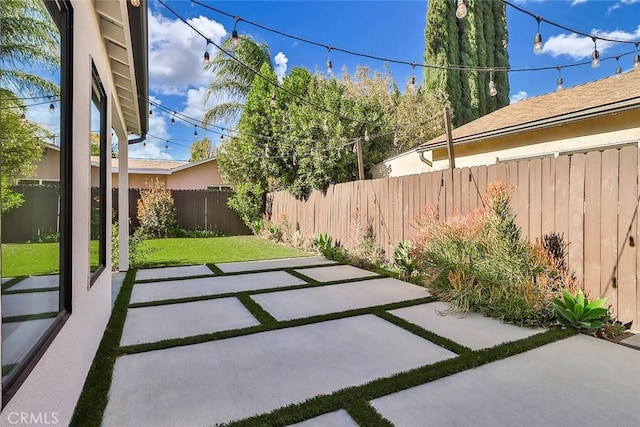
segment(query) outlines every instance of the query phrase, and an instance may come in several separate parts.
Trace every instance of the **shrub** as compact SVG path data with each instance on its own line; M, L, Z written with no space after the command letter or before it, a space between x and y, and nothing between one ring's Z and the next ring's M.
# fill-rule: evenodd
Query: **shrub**
M407 241L408 242L399 242L392 255L393 266L400 272L400 279L408 279L412 277L417 268L417 265L413 255L413 247L412 243Z
M349 249L347 256L350 263L364 267L370 267L378 265L385 261L385 256L384 252L377 244L370 221L361 212L358 207L351 213L351 222L347 231L347 246Z
M129 263L132 268L142 265L145 261L150 250L145 248L143 244L145 237L143 230L139 228L134 231L134 233L129 236ZM117 270L119 262L119 225L117 221L112 223L111 266L113 271Z
M148 188L140 190L140 197L137 202L137 206L138 210L137 217L144 234L150 238L160 238L171 237L175 234L176 224L176 218L174 201L170 191L165 188L165 184L157 179L147 181Z
M417 266L425 276L425 284L433 294L449 304L452 310L466 311L473 310L514 323L524 325L547 325L554 319L551 298L554 291L563 285L575 285L559 267L555 259L541 244L533 245L523 239L515 222L515 215L509 203L512 189L503 183L496 182L488 185L484 195L485 206L466 215L458 215L441 222L435 210L427 210L418 221L418 236L413 244Z
M553 307L559 322L566 326L573 327L581 331L591 332L603 327L605 323L611 320L607 308L604 307L606 303L607 297L589 301L580 290L575 296L563 289L562 294L562 299L558 298L553 298Z
M336 261L341 262L345 261L347 254L346 250L337 242L334 244L332 237L325 233L317 235L313 238L312 245L317 251L328 259Z
M175 237L182 238L208 238L223 237L224 235L222 232L216 229L205 229L187 230L180 228L176 229Z
M263 219L258 219L251 222L249 227L251 230L255 235L259 235L261 234L263 229L264 229L264 223Z
M28 240L27 243L59 243L60 241L60 234L58 233L42 233L44 234L37 235Z

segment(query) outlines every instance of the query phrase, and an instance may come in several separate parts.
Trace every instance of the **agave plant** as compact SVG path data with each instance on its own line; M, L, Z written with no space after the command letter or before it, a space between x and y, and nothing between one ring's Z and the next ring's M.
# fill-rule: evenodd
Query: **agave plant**
M553 298L553 307L559 322L564 325L574 327L579 330L582 330L590 332L602 328L606 322L610 319L607 308L605 306L607 298L602 298L589 301L585 296L582 291L578 291L575 297L565 290L562 290L562 299L558 298Z

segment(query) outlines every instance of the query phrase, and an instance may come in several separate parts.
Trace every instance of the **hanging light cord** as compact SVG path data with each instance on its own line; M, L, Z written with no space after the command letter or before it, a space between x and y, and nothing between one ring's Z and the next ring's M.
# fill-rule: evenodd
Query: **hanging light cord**
M308 44L324 48L331 45L331 50L340 52L351 55L389 63L413 66L418 66L424 68L465 71L490 72L489 67L480 67L457 65L442 65L422 63L417 63L413 61L399 60L355 51L338 47L329 44L311 40L284 32L224 11L196 0L191 0L191 2L210 10L220 14L251 25L269 32L288 38ZM594 35L579 31L573 30L565 26L546 19L513 4L507 0L499 0L519 11L535 18L550 25L588 37L594 37ZM494 71L522 72L537 71L556 69L556 66L547 66L543 67L523 67L519 68L501 67L492 67ZM597 39L610 42L631 44L638 43L633 41L620 40L597 36L595 36ZM591 60L582 62L562 65L563 68L587 65L591 65ZM621 57L635 53L633 52L628 52L617 56ZM600 59L605 60L613 59L614 55L613 56Z

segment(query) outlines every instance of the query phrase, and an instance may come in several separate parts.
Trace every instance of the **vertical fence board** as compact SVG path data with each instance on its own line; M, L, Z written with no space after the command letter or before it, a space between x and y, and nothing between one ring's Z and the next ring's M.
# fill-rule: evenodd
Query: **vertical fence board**
M461 169L456 168L452 171L453 173L453 184L452 188L453 198L453 214L458 214L462 212L462 195L463 191L462 188L463 184L461 178Z
M530 175L529 184L529 207L530 211L529 220L529 236L532 242L533 240L542 238L542 163L541 159L534 159L529 162L529 171Z
M619 159L617 150L607 150L602 153L602 182L601 223L601 282L600 295L608 298L607 303L612 306L615 315L617 315L617 274L616 268L617 258L617 246L618 226L617 222L618 188Z
M529 193L529 161L520 161L516 164L518 165L517 190L516 209L517 215L516 220L516 224L521 228L523 237L530 238L529 229L530 206L529 203L530 198Z
M460 179L461 191L460 189L461 197L461 203L460 210L462 214L467 214L470 209L470 203L472 191L471 187L473 186L471 178L471 170L468 168L463 168L460 172Z
M635 305L637 288L636 265L637 260L636 245L629 245L629 236L636 235L637 221L636 213L638 186L638 159L636 147L624 147L620 151L619 189L618 243L618 318L624 323L635 319Z
M569 187L569 236L568 241L571 242L569 246L569 264L574 272L579 283L584 283L584 210L584 186L585 154L574 154L571 159L571 163Z
M477 203L475 207L479 207L483 206L483 199L486 187L489 181L488 174L489 167L485 166L480 166L478 170L478 182L477 180L478 188L475 190L479 192L478 199Z
M585 183L584 256L584 288L586 293L592 297L599 295L600 291L601 269L600 263L601 229L600 217L601 213L601 168L602 154L599 152L591 152L586 155L585 162Z
M555 187L556 177L555 173L556 169L556 164L555 159L551 157L542 159L542 174L541 179L542 197L541 201L542 205L541 210L543 213L541 225L541 233L544 235L556 231L555 226Z
M569 190L570 160L569 156L561 156L556 159L556 172L555 199L554 203L555 209L555 231L564 237L568 242L569 234L568 230L569 216Z
M471 178L469 185L469 203L468 207L469 211L474 210L477 206L479 202L478 201L479 196L477 188L478 183L479 179L479 174L480 172L478 167L471 167L469 170L469 175Z
M492 164L487 167L487 183L489 183L498 180L498 164Z
M447 218L454 215L454 207L453 170L445 170L444 173L444 178L445 184L443 189L444 203L441 198L441 205L444 205L444 213L441 208L442 213L441 218Z

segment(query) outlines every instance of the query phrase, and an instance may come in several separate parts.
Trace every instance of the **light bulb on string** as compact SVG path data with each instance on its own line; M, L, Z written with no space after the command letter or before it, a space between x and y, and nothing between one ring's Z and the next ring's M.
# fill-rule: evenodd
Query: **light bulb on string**
M26 116L24 112L22 112L20 117L21 123L24 123L26 120Z
M490 75L489 90L489 94L491 97L495 97L497 94L497 89L494 80L494 75L493 70L490 70Z
M232 35L232 40L234 48L237 48L239 45L239 36L237 30L237 26L238 22L242 19L238 16L236 16L235 19L234 30L233 28Z
M165 151L168 151L168 140L165 144Z
M197 139L198 135L197 129L197 125L194 125L194 138Z
M619 63L619 56L616 56L615 58L617 62L617 66L615 71L615 75L616 77L620 77L622 73L622 69Z
M208 66L210 63L210 55L208 51L209 41L208 39L207 41L204 54L204 62L205 66Z
M146 148L146 142L143 142L143 148Z
M152 116L153 114L153 112L151 108L149 111L149 116Z
M464 0L457 0L456 3L457 4L456 11L456 16L458 19L462 19L466 17L467 15L467 8Z
M131 0L130 2L133 7L139 7L140 5L140 0Z
M175 120L175 112L174 112L171 120L171 124L174 125L175 125L176 121Z
M412 70L412 74L409 79L408 89L410 92L415 94L416 90L416 85L415 68L416 64L415 63L411 63Z
M53 98L51 97L52 100L49 106L49 113L54 113L55 111L55 106L53 102Z
M592 54L592 61L591 65L594 69L599 67L600 63L600 55L598 50L597 49L597 40L595 36L591 36L594 42L594 50Z
M276 107L277 103L277 101L275 93L271 95L270 103L271 107Z
M327 46L328 55L327 60L327 64L326 62L327 68L327 73L329 76L333 76L333 69L332 62L330 57L330 53L332 48L331 46Z
M638 52L638 47L640 43L639 42L635 42L635 52L636 54L634 58L634 69L636 69L640 68L640 56Z
M534 44L533 49L535 54L541 54L542 52L543 47L542 38L540 31L540 23L542 22L542 18L540 16L536 16L535 18L537 22L537 31L534 37Z
M563 84L563 79L561 73L561 68L559 65L557 68L559 75L557 79L557 91L560 91L564 89Z

